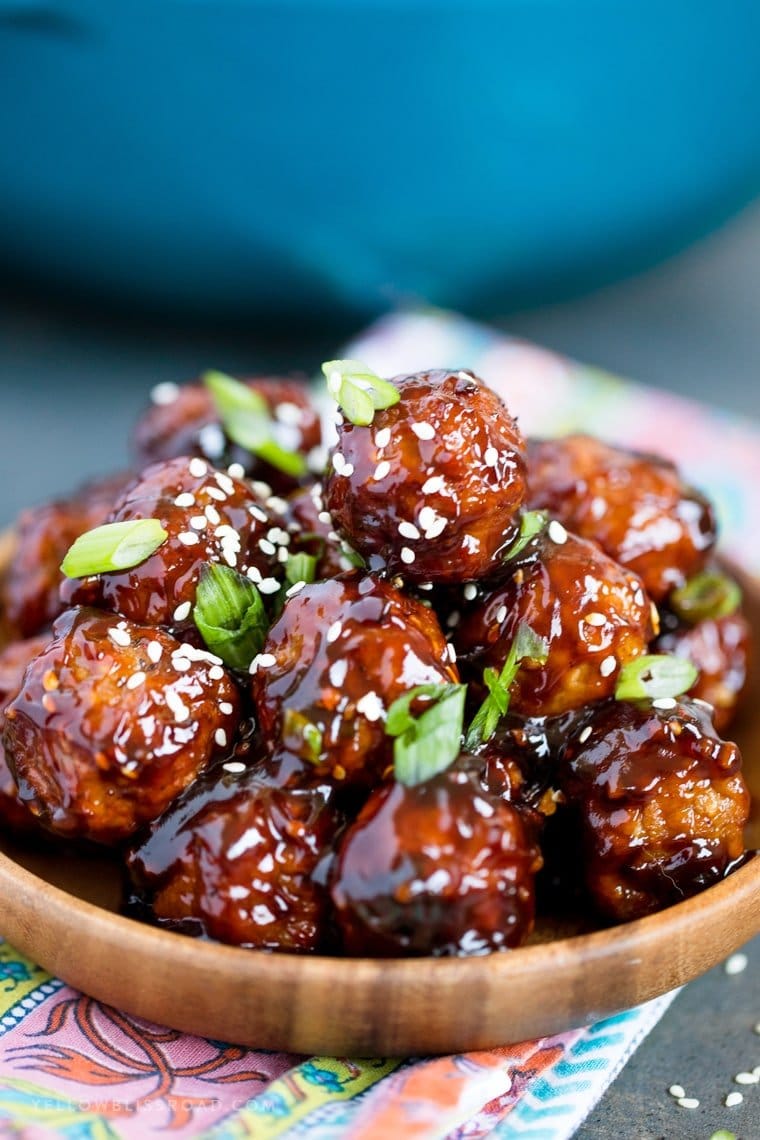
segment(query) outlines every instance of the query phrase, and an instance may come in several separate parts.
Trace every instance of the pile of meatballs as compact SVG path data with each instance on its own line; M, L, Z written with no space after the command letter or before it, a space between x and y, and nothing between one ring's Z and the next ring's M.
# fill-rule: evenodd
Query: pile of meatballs
M585 435L527 441L503 401L471 372L437 370L393 378L394 399L357 418L333 403L324 428L306 383L265 376L238 382L264 402L275 450L240 445L206 383L160 384L133 435L135 468L19 517L0 590L4 650L0 654L0 833L33 843L106 845L120 854L128 912L163 927L248 948L361 956L470 955L506 950L525 943L542 908L566 908L614 923L644 916L714 884L748 857L742 839L750 805L737 745L723 739L746 681L751 636L738 593L713 562L717 526L711 505L664 459L622 450ZM244 668L230 665L207 645L195 620L198 585L210 565L225 567L258 591L266 622L261 645ZM71 578L58 569L74 540L104 523L159 519L166 540L135 566ZM441 765L436 733L429 734L426 764L413 781L400 778L387 712L406 696L407 722L421 724L440 693L462 692L466 685L459 752ZM627 697L618 692L622 672L650 654L692 661L699 673L686 694ZM517 639L527 628L544 649L521 659L499 695L498 678ZM466 729L492 693L491 729L473 744ZM291 572L306 563L308 581Z

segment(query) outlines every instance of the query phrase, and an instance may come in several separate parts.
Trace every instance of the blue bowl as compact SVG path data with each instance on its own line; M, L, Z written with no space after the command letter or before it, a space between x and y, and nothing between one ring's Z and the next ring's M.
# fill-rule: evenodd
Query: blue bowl
M0 151L0 252L24 274L115 301L235 317L369 315L407 298L484 312L553 296L640 268L704 233L760 189L760 6L756 0L617 0L190 0L0 0L0 102L5 112Z

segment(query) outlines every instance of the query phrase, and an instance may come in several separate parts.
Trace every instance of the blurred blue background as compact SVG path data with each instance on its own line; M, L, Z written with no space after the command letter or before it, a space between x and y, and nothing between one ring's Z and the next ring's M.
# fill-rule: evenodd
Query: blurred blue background
M417 298L483 315L567 296L647 266L704 233L750 199L760 187L760 5L754 0L251 0L0 0L0 252L13 272L71 295L162 312L274 322L353 324L401 300Z

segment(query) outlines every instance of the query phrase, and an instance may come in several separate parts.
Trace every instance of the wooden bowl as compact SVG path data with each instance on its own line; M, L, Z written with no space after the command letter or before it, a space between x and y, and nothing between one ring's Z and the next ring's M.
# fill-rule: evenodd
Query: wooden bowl
M6 843L0 856L0 932L22 952L76 988L135 1015L191 1033L262 1048L328 1055L405 1055L482 1049L550 1034L594 1021L673 989L704 972L760 931L760 858L756 858L722 882L699 895L643 920L568 937L546 924L537 932L538 941L512 952L476 958L380 960L290 956L236 949L155 929L119 915L120 875L112 857L88 858L15 850ZM745 707L748 712L736 728L755 805L747 843L760 848L760 670L755 666ZM760 584L745 582L746 609L760 643Z

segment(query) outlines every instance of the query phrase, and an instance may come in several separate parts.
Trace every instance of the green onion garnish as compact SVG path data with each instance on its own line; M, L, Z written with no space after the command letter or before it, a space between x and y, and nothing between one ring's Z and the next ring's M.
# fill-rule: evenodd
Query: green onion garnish
M726 575L716 571L707 571L697 574L672 592L669 599L670 606L681 620L692 625L704 620L720 618L734 613L741 603L742 592L738 584Z
M219 656L230 668L246 671L253 659L263 646L269 623L260 594L252 582L228 566L208 563L203 566L197 589L193 619L208 649Z
M372 423L375 412L392 406L400 401L400 393L392 384L376 375L362 362L350 359L327 361L321 365L327 382L328 389L348 419L355 425L366 426Z
M385 727L386 733L394 738L394 773L397 781L407 786L415 786L428 780L448 768L461 751L466 685L448 684L426 684L415 687L394 701L388 710ZM429 698L431 702L418 717L413 717L410 710L413 703L420 698Z
M620 700L629 700L674 698L688 691L697 680L698 670L689 660L672 655L663 654L659 655L644 655L626 663L620 671L615 691L615 699Z
M520 528L518 536L507 550L503 557L505 561L513 560L521 553L533 537L540 533L546 527L548 520L548 512L540 510L523 512L520 522Z
M123 570L139 565L154 553L169 537L158 519L149 518L110 523L95 528L78 537L69 549L60 567L63 574L69 578L81 578L96 574Z
M283 447L277 440L278 425L272 418L268 405L261 394L232 377L217 371L207 371L202 378L212 397L225 433L234 442L277 469L293 477L300 477L307 471L307 465L304 456Z
M317 557L304 552L288 554L285 570L285 582L289 587L300 582L307 584L313 583L316 579Z
M491 667L484 670L483 679L489 693L479 708L468 729L466 739L466 749L471 750L490 739L502 718L508 711L510 700L510 688L516 677L521 663L527 659L543 665L548 657L548 644L525 623L521 623L502 669L498 674Z
M282 732L283 738L296 752L302 758L313 764L318 764L320 760L323 746L323 735L321 730L302 713L287 707L283 712L283 727Z

